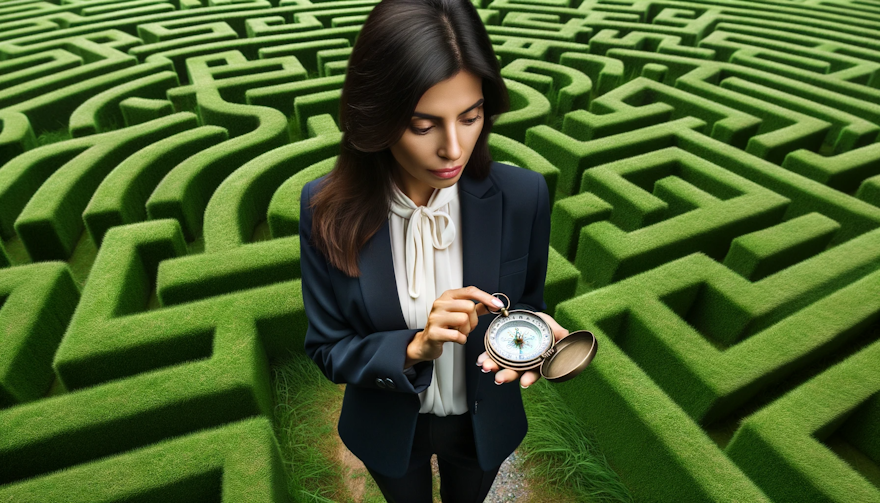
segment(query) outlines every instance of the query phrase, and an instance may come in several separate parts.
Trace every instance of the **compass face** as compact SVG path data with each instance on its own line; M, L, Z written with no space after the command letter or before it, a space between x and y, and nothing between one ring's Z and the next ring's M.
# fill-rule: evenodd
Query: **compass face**
M513 362L527 362L535 359L551 347L552 335L545 323L535 316L523 313L511 312L509 316L499 323L491 327L489 332L488 341L498 356Z

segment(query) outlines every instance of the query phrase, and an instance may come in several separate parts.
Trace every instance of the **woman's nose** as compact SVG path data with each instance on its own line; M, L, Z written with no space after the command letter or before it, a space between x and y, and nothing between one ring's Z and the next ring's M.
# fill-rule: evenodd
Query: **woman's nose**
M455 160L461 157L462 153L462 150L459 143L457 132L454 127L449 129L448 128L445 138L445 142L441 147L439 154L443 157L451 160Z

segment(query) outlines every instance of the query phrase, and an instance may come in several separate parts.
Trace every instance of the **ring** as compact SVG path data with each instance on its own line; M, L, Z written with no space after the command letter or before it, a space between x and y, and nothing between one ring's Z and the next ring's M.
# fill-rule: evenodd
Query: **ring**
M491 308L488 308L489 313L497 315L498 314L502 312L502 309L504 310L508 310L510 306L510 300L508 296L502 293L498 292L492 294L493 296L494 297L498 295L504 296L504 297L507 301L507 305L505 308L500 309L497 311L492 311Z

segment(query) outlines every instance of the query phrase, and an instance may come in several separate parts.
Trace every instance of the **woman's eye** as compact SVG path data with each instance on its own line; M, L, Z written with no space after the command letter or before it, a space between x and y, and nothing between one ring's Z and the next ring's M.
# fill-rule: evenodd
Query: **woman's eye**
M415 134L424 135L428 133L434 126L430 126L426 128L418 128L412 125L411 129ZM469 126L472 125L476 122L483 116L478 115L472 118L466 119L462 122Z

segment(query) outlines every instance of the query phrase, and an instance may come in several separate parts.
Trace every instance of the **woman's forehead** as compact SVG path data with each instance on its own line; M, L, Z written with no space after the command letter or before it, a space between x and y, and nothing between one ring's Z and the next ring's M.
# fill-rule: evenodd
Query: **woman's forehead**
M424 93L416 107L414 117L431 118L455 117L480 106L483 96L481 79L475 75L462 71L451 78L436 84Z

